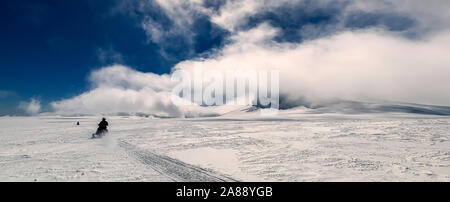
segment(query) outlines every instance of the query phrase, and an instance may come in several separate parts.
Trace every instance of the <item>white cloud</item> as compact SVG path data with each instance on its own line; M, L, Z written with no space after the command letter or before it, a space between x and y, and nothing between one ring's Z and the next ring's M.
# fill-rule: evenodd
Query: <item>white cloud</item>
M182 1L176 0L155 0L163 9L167 16L171 18L178 26L184 26L191 25L198 14L205 14L209 13L209 10L203 7L203 0L186 0Z
M229 1L221 8L219 12L214 12L210 15L213 22L232 32L236 32L238 27L245 23L248 17L261 12L276 12L282 6L309 3L308 8L312 10L320 8L325 8L331 4L336 4L349 5L342 7L342 16L338 16L340 21L333 28L340 29L349 13L356 11L361 11L375 13L396 13L400 15L405 15L419 22L414 29L418 32L425 32L439 30L450 25L450 13L446 11L450 10L450 5L447 0L431 0L427 1L419 0L366 0L362 1L358 0L317 0L312 2L308 2L304 0L242 0L240 1Z
M267 25L263 25L252 30L237 34L234 43L225 47L222 51L214 57L205 60L203 66L205 70L223 70L237 68L242 70L255 69L280 69L280 92L291 98L302 97L317 101L329 99L370 100L379 99L430 104L450 105L450 95L448 91L450 72L450 62L447 58L450 53L450 32L446 31L440 32L420 41L406 39L393 33L377 29L343 32L334 36L315 40L300 44L290 43L280 43L246 40L252 34L255 38L267 41L267 37L271 37L277 30ZM186 61L179 64L174 68L192 70L192 62Z
M450 10L450 3L446 0L431 0L427 1L419 0L370 0L362 1L354 0L351 5L348 9L349 11L356 10L360 10L368 12L392 12L401 14L406 15L413 19L415 19L418 23L414 29L418 32L423 32L438 31L444 29L450 25L450 13L446 11Z
M52 107L60 114L103 114L126 113L141 113L152 114L160 116L181 116L179 109L170 102L170 95L166 92L157 93L152 88L145 88L137 90L109 87L99 87L76 97L71 99L52 103Z
M39 101L35 99L31 99L30 102L21 102L19 106L19 108L23 110L29 115L35 115L39 114L41 110L41 106L40 101Z
M140 90L146 88L150 88L156 92L165 91L170 91L173 85L170 80L170 76L165 74L161 75L150 73L145 73L137 71L121 65L115 65L97 70L92 72L89 79L94 88L111 87L115 88L120 87L126 89Z
M450 6L445 1L441 7L433 1L428 5L421 3L410 5L402 1L384 1L380 3L373 1L353 1L353 6L347 9L374 11L382 9L405 13L417 19L420 24L414 29L428 31L419 39L408 39L397 33L377 28L355 31L351 30L339 32L335 34L301 43L278 43L273 40L281 31L264 22L253 29L244 31L236 29L247 16L266 10L272 10L284 3L294 3L302 1L248 1L230 1L216 13L202 8L201 1L157 1L176 23L176 32L184 32L198 13L210 15L213 22L231 31L231 43L214 53L203 59L203 70L217 70L238 69L242 70L277 69L280 73L280 93L291 100L304 99L314 102L319 102L331 99L362 100L385 100L442 105L450 105L450 96L449 92L450 78L450 32L444 25L448 15L435 13ZM175 106L170 100L170 91L175 84L170 81L170 75L161 75L139 72L123 66L110 66L91 73L90 81L93 89L71 99L51 103L56 113L67 114L117 113L121 112L134 113L138 112L157 115L174 117L212 115L212 110L197 106L185 107ZM153 21L145 29L151 30L153 40L158 40L166 33ZM178 63L173 69L192 70L198 58ZM318 5L325 5L329 0L321 0ZM302 34L318 31L312 28Z
M242 20L253 14L259 12L263 7L263 6L267 1L242 0L243 1L228 1L225 6L220 9L220 12L213 15L211 21L230 31L234 32L236 27L240 25L243 21Z
M299 34L308 39L312 38L311 33L315 36L319 37L324 36L335 31L345 30L345 23L350 14L356 11L385 14L392 13L407 17L418 22L408 31L415 34L439 31L446 27L450 26L450 13L445 11L450 10L450 4L445 0L432 0L428 1L418 0L367 0L363 1L357 0L317 0L313 1L297 0L242 0L238 1L230 0L225 3L219 10L215 10L204 7L205 0L188 0L184 1L172 0L157 0L153 1L141 1L138 8L144 13L146 13L146 8L154 9L154 6L144 6L157 4L163 13L171 20L172 25L168 27L164 27L153 19L151 16L146 16L141 23L142 27L146 32L150 41L152 41L162 46L166 43L171 43L170 36L180 36L187 40L187 44L193 44L193 39L196 30L192 30L193 22L200 16L208 16L212 22L229 31L234 34L240 31L239 27L243 25L247 22L248 17L264 12L273 12L271 13L283 12L280 8L293 7L300 4L306 4L305 9L311 12L320 9L325 9L335 5L341 5L341 13L335 13L337 21L331 24L323 25L306 25L299 30Z
M200 15L210 15L210 10L203 7L203 0L187 0L183 1L175 0L154 0L160 6L163 13L171 20L172 24L168 27L164 27L159 23L154 20L151 16L145 16L141 24L142 27L151 41L161 45L162 43L166 42L167 38L168 37L176 35L182 36L189 40L196 34L191 30L195 19ZM144 5L147 1L142 1ZM154 3L149 1L146 3ZM192 40L187 42L192 43ZM146 6L140 6L144 8ZM145 14L145 8L144 11Z
M164 42L165 39L164 38L167 31L164 31L161 25L156 22L153 19L149 18L145 18L147 19L143 21L141 25L142 27L145 31L149 40L158 44Z
M180 117L203 116L211 116L216 114L196 105L188 106L176 106L171 101L171 95L172 87L177 84L171 82L169 75L158 75L151 73L142 73L124 66L115 65L100 69L91 73L90 80L93 87L90 91L84 93L73 98L50 103L55 113L67 115L88 114L124 114L122 113L133 114L140 113L164 117Z

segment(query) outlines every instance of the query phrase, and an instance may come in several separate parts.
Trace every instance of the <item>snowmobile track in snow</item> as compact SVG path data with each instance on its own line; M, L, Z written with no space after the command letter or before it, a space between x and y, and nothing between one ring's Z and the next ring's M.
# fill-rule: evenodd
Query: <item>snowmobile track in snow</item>
M125 149L130 155L135 157L144 164L149 166L153 169L162 174L175 181L194 182L235 182L238 180L235 180L222 174L217 173L200 167L194 166L172 158L154 153L146 150L143 150L133 145L123 141L119 141L119 146Z

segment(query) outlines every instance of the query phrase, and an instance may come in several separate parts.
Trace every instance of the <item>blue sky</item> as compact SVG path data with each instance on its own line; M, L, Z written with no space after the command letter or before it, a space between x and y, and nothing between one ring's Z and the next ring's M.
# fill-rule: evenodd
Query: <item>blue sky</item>
M79 0L75 1L45 0L23 0L19 1L8 0L0 2L0 24L2 28L0 35L0 65L1 71L0 90L10 92L7 97L0 98L0 111L6 111L10 112L21 99L26 100L34 96L44 102L76 95L88 88L86 78L90 71L114 63L123 63L142 71L158 73L168 73L173 65L196 54L220 45L226 32L217 29L206 20L199 19L197 25L199 31L193 49L194 51L183 48L183 38L174 36L173 44L164 45L163 49L169 56L161 56L161 47L157 44L148 41L145 32L140 26L140 16L119 12L114 10L120 2L112 0ZM164 15L158 14L156 10L154 16L156 21L170 23ZM209 32L215 32L217 35L210 35Z
M52 101L70 98L87 91L91 87L87 78L92 71L113 64L122 64L139 71L159 74L170 73L171 68L179 62L199 57L206 57L231 43L230 38L238 32L244 32L265 23L282 31L272 40L277 43L291 43L300 44L304 41L330 36L346 30L358 30L373 27L380 27L391 32L398 32L407 39L422 35L425 31L416 28L421 24L412 13L398 11L387 6L374 9L349 9L354 1L320 1L306 0L270 6L274 3L267 4L267 8L247 13L230 29L228 24L215 20L214 16L225 13L225 7L229 1L221 0L206 0L195 6L170 2L165 6L161 1L117 0L69 0L65 1L55 0L6 0L0 2L0 70L0 115L18 113L17 107L21 101L27 101L33 98L40 101L44 108Z

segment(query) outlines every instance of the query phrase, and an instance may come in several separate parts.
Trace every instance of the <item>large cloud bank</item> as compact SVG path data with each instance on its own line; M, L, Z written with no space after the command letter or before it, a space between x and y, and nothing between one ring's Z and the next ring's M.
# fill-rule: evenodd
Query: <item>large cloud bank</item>
M92 90L91 90L73 98L51 103L52 107L57 114L70 115L106 114L115 115L150 115L160 117L183 117L206 116L212 116L216 114L196 105L180 107L173 104L171 100L171 95L172 88L176 83L171 82L169 75L158 75L151 73L142 73L124 66L118 65L114 65L92 72L89 79L92 85Z
M330 25L310 25L299 28L298 35L314 35L314 37L306 37L301 41L280 41L275 39L283 34L284 29L263 21L253 27L244 29L242 23L255 14L268 11L277 12L280 7L289 4L307 4L312 1L221 1L220 7L214 9L205 6L205 1L192 0L188 1L156 1L172 19L176 25L176 30L163 30L156 22L145 20L141 23L152 41L167 43L161 39L165 32L181 32L190 30L189 25L198 14L209 16L211 22L231 32L229 43L218 50L213 51L206 57L179 62L173 69L192 71L195 62L201 61L204 70L244 70L275 69L280 71L280 92L284 100L299 105L305 102L313 103L336 99L353 100L384 100L439 105L450 105L450 31L446 29L450 22L450 15L446 14L450 4L446 1L341 1L346 5L337 18L337 23ZM92 86L91 90L73 98L51 103L56 113L82 114L101 113L145 113L172 117L206 115L204 107L194 106L175 106L170 99L170 92L175 84L170 81L170 75L159 75L135 71L128 67L116 65L98 70L92 73L90 79ZM349 15L354 12L393 13L411 18L416 23L400 31L389 29L383 24L357 29L344 27L344 21ZM314 3L311 10L329 6L331 1L321 0Z

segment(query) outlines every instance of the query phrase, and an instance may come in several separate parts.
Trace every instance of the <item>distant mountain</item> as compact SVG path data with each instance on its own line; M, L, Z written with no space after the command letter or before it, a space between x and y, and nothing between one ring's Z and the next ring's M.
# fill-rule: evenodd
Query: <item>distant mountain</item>
M295 103L280 103L280 109L287 110L303 107L306 109L304 113L340 113L351 114L374 113L407 113L429 115L433 115L450 116L450 106L442 106L428 105L409 103L400 103L383 101L381 102L368 102L350 101L341 100L337 101L333 101L318 103L302 103L296 106Z

